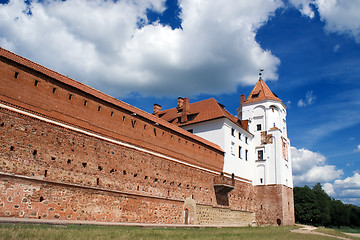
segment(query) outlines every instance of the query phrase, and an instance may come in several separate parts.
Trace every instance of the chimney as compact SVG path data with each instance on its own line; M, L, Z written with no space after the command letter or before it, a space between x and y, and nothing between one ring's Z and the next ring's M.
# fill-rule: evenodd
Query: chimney
M178 97L178 107L177 105L178 112L181 108L182 109L184 102L184 98L180 97Z
M240 97L240 106L242 106L245 101L245 96L243 93Z
M155 115L161 111L161 105L157 104L154 104L153 116L154 115Z
M190 99L187 98L183 99L183 110L181 114L181 123L187 122L188 120L187 116L190 112L190 105L189 100Z

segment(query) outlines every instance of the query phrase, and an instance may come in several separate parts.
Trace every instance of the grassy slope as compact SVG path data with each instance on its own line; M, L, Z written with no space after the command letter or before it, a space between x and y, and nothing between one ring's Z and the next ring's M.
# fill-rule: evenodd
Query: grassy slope
M40 239L53 240L58 239L65 240L69 239L90 240L126 239L138 240L139 239L162 239L160 240L169 239L207 239L235 239L239 240L244 239L248 240L257 239L265 239L269 240L274 239L280 240L305 239L334 239L326 237L314 235L308 235L293 233L289 231L297 227L255 227L233 228L147 228L131 227L101 226L76 226L72 225L68 226L29 225L20 224L0 224L0 240L25 239Z

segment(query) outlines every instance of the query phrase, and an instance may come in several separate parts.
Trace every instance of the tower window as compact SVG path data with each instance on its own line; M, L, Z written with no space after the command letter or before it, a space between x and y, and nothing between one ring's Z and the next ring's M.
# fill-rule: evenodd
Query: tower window
M258 160L263 160L263 150L258 150Z
M257 131L261 131L262 129L262 128L261 124L257 124Z
M238 136L238 137L241 141L241 133L239 131Z
M231 154L234 155L235 155L235 143L233 142L231 142Z
M17 79L19 74L20 73L15 71L14 78Z
M35 80L34 85L34 86L38 86L39 81L37 80Z
M248 161L248 150L245 150L245 160Z
M231 135L234 136L235 136L235 129L233 128L231 128Z
M251 97L254 98L258 98L261 90L260 89L257 93L253 93Z
M84 100L84 106L87 106L87 102L88 104L87 100Z
M71 94L69 94L69 100L71 100L73 95Z
M238 148L238 155L241 160L241 151L242 147L240 145Z
M56 88L54 87L53 86L52 93L55 93L56 92Z
M245 137L245 143L248 143L248 137Z

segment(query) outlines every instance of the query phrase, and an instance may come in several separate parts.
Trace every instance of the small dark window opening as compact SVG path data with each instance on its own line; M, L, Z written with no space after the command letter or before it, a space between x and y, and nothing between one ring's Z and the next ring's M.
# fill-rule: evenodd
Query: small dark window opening
M136 124L136 120L131 120L132 126L134 128Z
M259 96L260 90L259 92L252 94L252 98L258 98Z
M44 177L47 177L47 171L49 170L45 170L44 175Z
M10 151L14 151L14 146L11 146L10 149Z
M144 131L146 129L147 125L145 123L144 126Z
M14 78L17 79L19 74L20 73L15 71Z
M132 176L137 177L138 174L137 175L136 173Z
M38 86L39 81L37 80L35 80L34 85L34 86Z
M40 198L40 202L44 201L44 199L41 195Z
M88 104L87 100L84 100L84 106L87 106L87 102Z
M100 166L98 166L98 170L101 171L104 169Z
M0 125L2 128L4 126L4 122L3 121Z
M57 159L55 157L51 157L51 160L55 161L53 160Z
M245 137L245 143L248 143L248 137Z
M71 100L73 95L71 94L69 94L69 100Z
M263 182L263 178L260 178L260 182L262 185Z
M56 88L55 87L52 89L52 93L55 93L56 92Z
M34 157L37 153L37 150L33 150L33 153L32 153Z
M96 179L96 184L99 185L99 178Z
M242 147L240 145L238 149L238 155L240 159L241 157L241 151Z
M241 133L239 131L238 136L238 138L241 139Z
M67 164L70 164L71 162L71 160L69 158L67 161Z
M112 169L111 168L110 173L114 173L115 171L116 170Z
M123 175L126 175L126 170L123 170Z
M145 176L144 179L146 180L148 177L149 176Z
M261 127L262 128L260 123L259 125L258 123L257 127L257 131L261 131Z
M127 116L123 116L122 120L125 121L126 117Z
M156 128L154 128L154 134L156 137Z
M248 158L248 150L245 150L245 159L247 162Z
M111 112L111 117L115 116L114 115L114 112L112 110Z
M259 150L258 153L258 160L263 160L263 150Z
M233 128L231 128L231 135L234 136L235 136L235 129Z
M83 162L82 165L84 168L88 165L87 164L86 162Z
M158 178L155 178L154 180L155 184L158 180Z
M98 106L98 111L101 111L101 106Z

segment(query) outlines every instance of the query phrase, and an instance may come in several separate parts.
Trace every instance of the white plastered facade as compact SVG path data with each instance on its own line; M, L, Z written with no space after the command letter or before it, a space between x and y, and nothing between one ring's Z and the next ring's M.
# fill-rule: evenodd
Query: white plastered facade
M290 141L287 136L286 114L287 114L285 106L281 101L268 100L259 101L246 103L238 110L241 111L242 120L248 120L248 129L254 136L252 143L253 144L254 164L253 185L266 185L279 184L287 186L291 188L293 187L292 169L290 147Z
M225 151L223 172L231 175L233 174L238 177L244 178L253 182L254 163L253 159L255 158L252 141L254 136L227 118L224 117L199 123L183 126L182 128L186 130L192 130L193 133L199 136L220 146Z
M267 185L280 184L293 188L292 169L290 147L290 141L287 136L287 130L286 119L287 111L282 101L268 100L254 102L245 103L238 109L241 113L237 116L242 116L242 120L248 120L248 132L237 124L225 117L188 125L181 127L186 130L190 130L195 134L220 146L225 152L223 173L232 174L238 177L247 179L254 185ZM263 135L266 130L267 142L262 141L261 132Z

